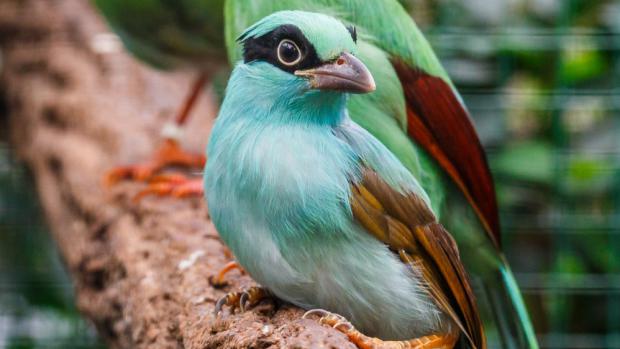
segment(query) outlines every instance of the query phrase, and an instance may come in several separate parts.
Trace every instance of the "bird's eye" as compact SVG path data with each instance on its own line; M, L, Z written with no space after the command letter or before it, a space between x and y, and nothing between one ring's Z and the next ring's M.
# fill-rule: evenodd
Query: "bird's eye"
M277 53L278 59L281 63L285 65L290 66L297 64L301 59L301 52L297 44L293 41L289 39L283 39L279 44L277 49Z

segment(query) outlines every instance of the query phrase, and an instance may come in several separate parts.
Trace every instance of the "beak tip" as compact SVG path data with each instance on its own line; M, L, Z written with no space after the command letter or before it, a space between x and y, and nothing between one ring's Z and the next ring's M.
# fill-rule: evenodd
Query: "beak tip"
M308 79L313 89L333 90L358 94L369 93L376 90L376 84L374 78L366 66L358 59L354 56L346 52L341 55L339 60L334 63L329 63L314 69L295 71L296 76L304 77Z
M362 81L360 81L357 89L353 89L349 91L350 93L359 94L364 94L374 92L376 89L376 84L372 75L368 72L368 73Z
M368 92L374 92L376 89L376 84L374 80L371 75L371 80L369 81L368 88Z

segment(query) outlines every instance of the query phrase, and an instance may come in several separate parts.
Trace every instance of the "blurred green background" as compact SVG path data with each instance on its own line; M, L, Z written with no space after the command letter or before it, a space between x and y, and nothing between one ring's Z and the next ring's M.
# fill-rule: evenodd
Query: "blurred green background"
M105 348L99 341L94 330L80 318L73 303L72 285L65 271L46 227L33 185L32 179L23 167L14 160L6 141L6 110L0 104L0 348L16 349L39 348Z
M620 1L564 0L436 1L410 0L413 15L424 30L466 101L488 152L498 191L503 228L504 247L523 290L542 348L620 348Z
M504 246L525 296L542 348L620 348L620 0L406 0L412 14L431 42L466 101L488 152L497 185L502 217ZM79 318L72 302L71 286L43 222L30 176L11 156L6 139L6 112L0 105L0 348L102 348L92 329Z

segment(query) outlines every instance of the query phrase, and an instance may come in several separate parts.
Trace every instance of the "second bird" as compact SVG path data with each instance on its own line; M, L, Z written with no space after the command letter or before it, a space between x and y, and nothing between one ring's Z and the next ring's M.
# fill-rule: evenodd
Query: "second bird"
M461 336L462 347L486 348L485 336L472 290L452 237L437 221L428 196L417 180L384 145L348 117L346 106L348 93L367 93L375 90L375 81L366 66L357 58L356 31L325 15L294 11L282 11L267 17L248 29L239 39L243 46L243 61L233 70L224 101L209 143L205 185L211 216L222 238L252 277L276 296L306 309L323 308L338 315L322 311L323 321L343 330L359 348L452 348Z

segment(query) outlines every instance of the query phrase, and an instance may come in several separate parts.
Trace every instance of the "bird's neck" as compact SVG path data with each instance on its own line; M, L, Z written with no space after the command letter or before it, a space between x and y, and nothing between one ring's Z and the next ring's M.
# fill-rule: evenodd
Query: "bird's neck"
M279 124L290 126L296 124L303 126L320 126L333 127L338 125L345 119L347 95L342 93L314 90L309 90L306 81L290 77L289 73L279 71L274 74L273 69L260 72L265 68L262 63L254 66L240 65L234 70L229 83L227 94L220 113L220 117L235 119L243 119L247 122L253 122L258 124L275 126Z

